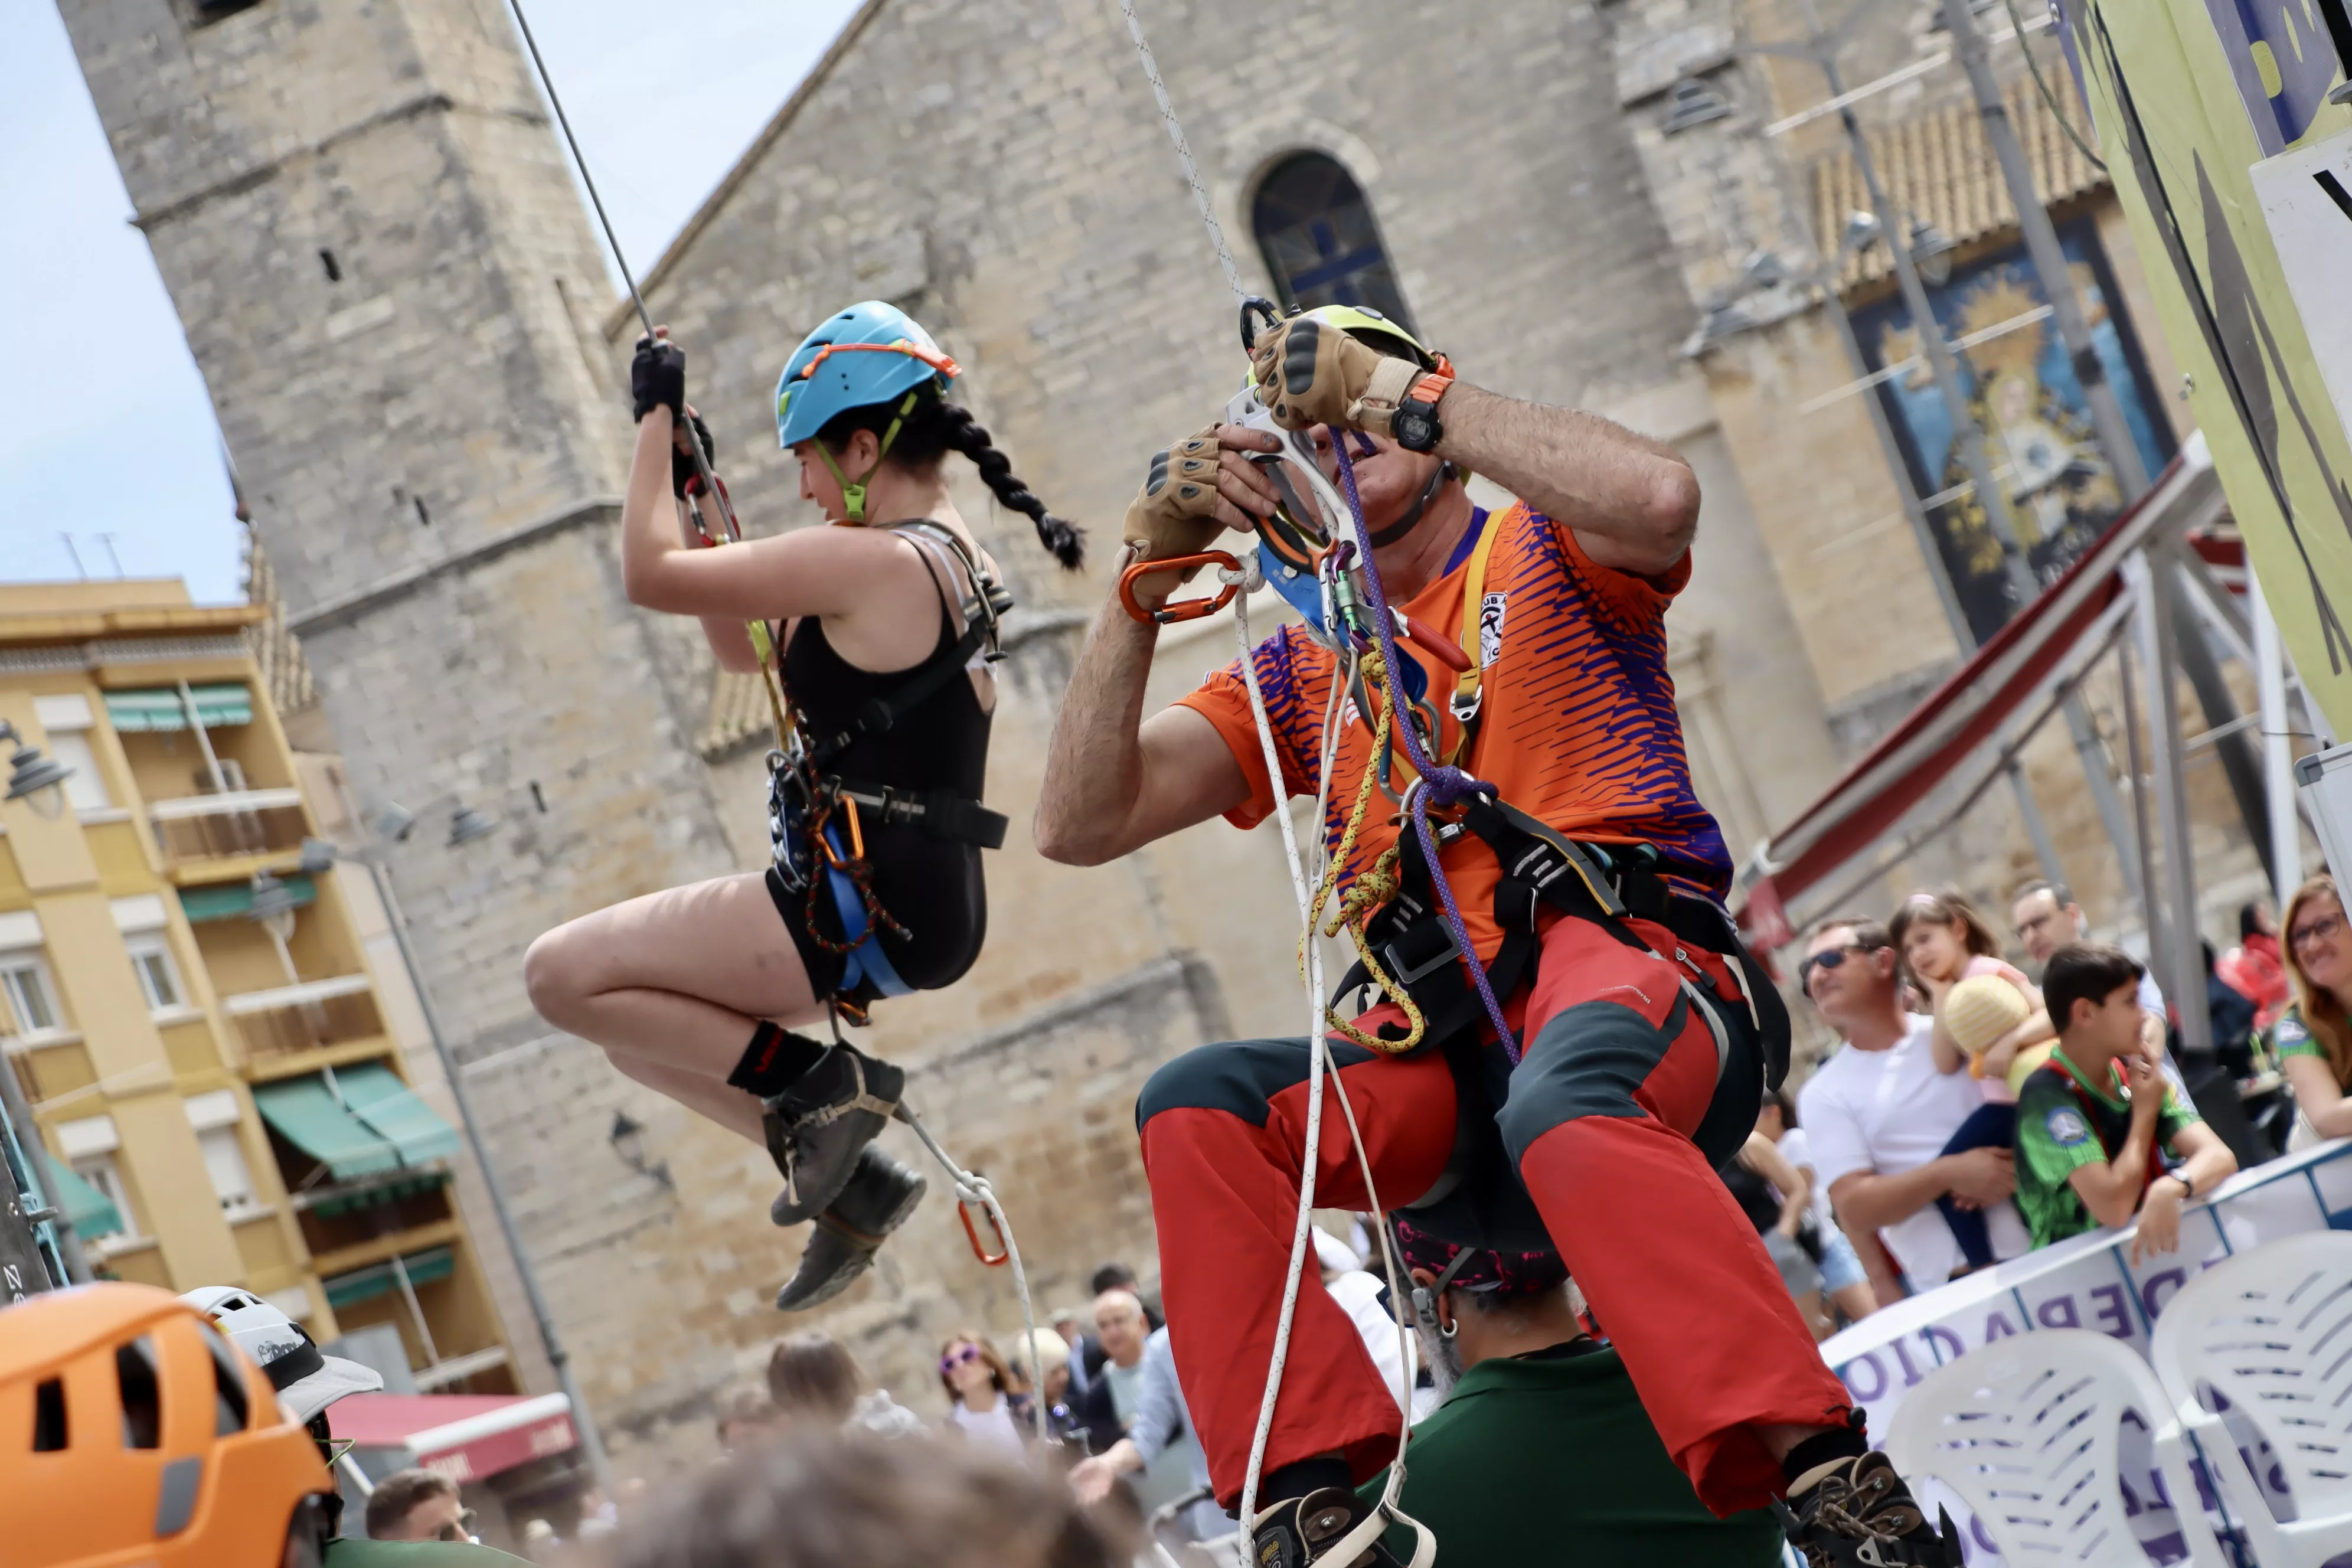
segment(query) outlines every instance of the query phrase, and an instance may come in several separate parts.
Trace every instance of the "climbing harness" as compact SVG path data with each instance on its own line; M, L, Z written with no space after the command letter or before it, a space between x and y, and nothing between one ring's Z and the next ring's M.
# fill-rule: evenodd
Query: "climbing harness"
M782 689L778 645L767 623L752 619L746 627L761 667L779 748L770 754L772 834L794 805L805 805L806 837L824 847L808 863L811 881L820 858L827 879L845 878L856 901L834 888L849 948L843 984L871 980L882 994L903 994L908 988L884 957L877 937L884 914L857 868L864 865L860 808L875 811L882 822L919 824L929 831L991 848L1001 847L1007 824L1002 816L943 790L916 799L824 773L823 764L837 759L858 737L888 730L900 713L922 700L983 651L989 663L1002 658L998 624L1013 604L1011 595L950 531L924 521L899 526L934 534L961 559L974 591L961 605L967 631L949 651L927 662L887 697L871 700L852 728L813 746L805 742ZM895 1111L949 1175L975 1257L985 1266L1010 1265L1030 1343L1034 1343L1034 1307L1010 1221L991 1184L954 1162L902 1098ZM656 340L655 325L606 211L520 0L507 1L648 342ZM705 524L698 493L688 496L694 525L712 545L741 542L740 524L693 420L682 419L701 492L712 498L720 527L716 534ZM885 348L920 360L943 377L961 374L951 358L909 342L900 344L828 344L803 371L803 380L829 353ZM983 1246L970 1215L973 1206L983 1210L998 1238L996 1253ZM1037 1400L1034 1415L1037 1439L1046 1441L1045 1401ZM787 771L795 775L796 801L777 784ZM849 831L845 847L831 817L838 808ZM828 1015L837 1041L842 1016L837 1005ZM853 909L866 917L860 931L850 928ZM912 394L899 417L912 409Z

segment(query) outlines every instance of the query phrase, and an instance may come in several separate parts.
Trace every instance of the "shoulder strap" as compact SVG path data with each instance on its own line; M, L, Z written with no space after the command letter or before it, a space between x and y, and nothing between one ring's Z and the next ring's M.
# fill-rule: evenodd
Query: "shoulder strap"
M1469 663L1458 678L1449 706L1459 725L1455 744L1445 759L1450 765L1464 765L1473 748L1481 703L1481 615L1484 598L1483 586L1490 556L1508 509L1488 513L1472 553L1464 576L1464 603L1459 639Z
M986 627L985 647L991 663L1003 657L999 644L1001 617L1013 606L1013 596L954 531L928 518L892 525L894 531L908 534L919 546L926 542L950 552L966 573L973 592L961 597L959 607L969 629L975 625Z

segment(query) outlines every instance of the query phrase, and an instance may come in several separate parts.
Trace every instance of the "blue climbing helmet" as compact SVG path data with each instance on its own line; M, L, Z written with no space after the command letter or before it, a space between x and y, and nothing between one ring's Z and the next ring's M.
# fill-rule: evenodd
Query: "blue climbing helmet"
M776 406L781 445L785 448L812 438L838 415L853 409L882 405L919 390L928 381L941 394L960 369L921 326L896 306L870 300L840 311L810 333L790 357L778 383Z

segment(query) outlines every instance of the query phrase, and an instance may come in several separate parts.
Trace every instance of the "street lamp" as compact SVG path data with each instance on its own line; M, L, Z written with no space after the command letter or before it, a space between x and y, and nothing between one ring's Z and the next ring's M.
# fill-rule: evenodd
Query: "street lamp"
M443 1032L410 942L406 921L383 868L382 848L344 848L322 838L305 837L299 855L301 869L317 875L342 860L364 865L372 879L467 1142L481 1174L484 1188L515 1267L546 1356L571 1406L572 1421L597 1489L608 1499L615 1493L603 1441L538 1282L499 1175L472 1110L463 1075ZM453 812L447 847L459 847L494 834L498 822L459 804ZM368 824L393 842L404 841L415 823L415 814L386 800L368 813Z
M0 719L0 742L16 742L5 800L24 799L37 814L50 820L61 816L64 807L63 781L72 773L72 768L41 753L39 749L30 744L9 721Z

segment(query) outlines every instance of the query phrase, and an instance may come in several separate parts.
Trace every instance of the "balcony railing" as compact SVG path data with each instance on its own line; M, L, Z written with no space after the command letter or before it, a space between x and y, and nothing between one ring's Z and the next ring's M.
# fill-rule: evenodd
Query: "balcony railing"
M291 788L229 792L152 802L149 815L165 861L175 864L194 859L270 853L299 849L308 830L300 791Z
M226 996L221 1005L238 1028L248 1062L381 1036L384 1031L367 975L349 975Z

